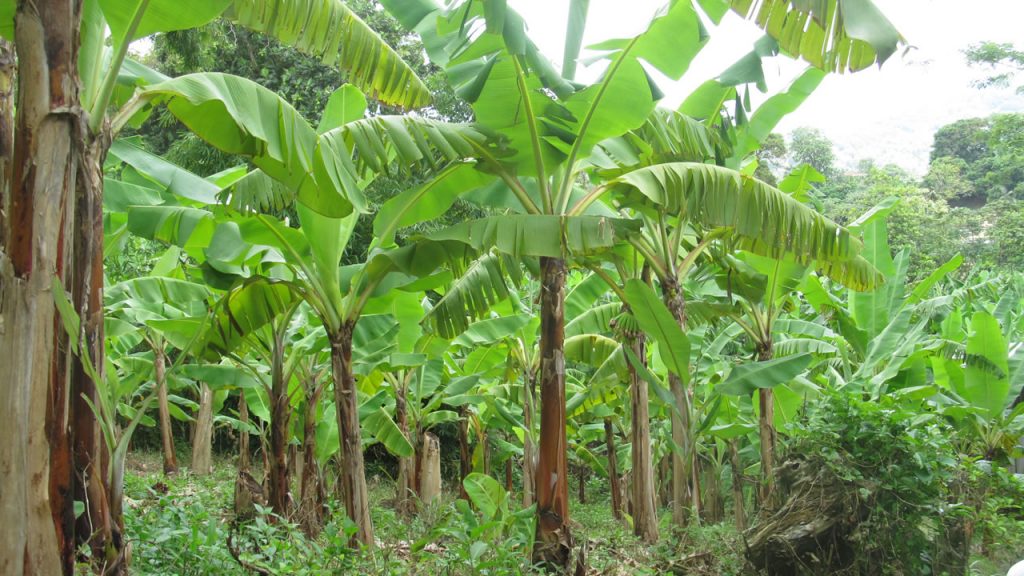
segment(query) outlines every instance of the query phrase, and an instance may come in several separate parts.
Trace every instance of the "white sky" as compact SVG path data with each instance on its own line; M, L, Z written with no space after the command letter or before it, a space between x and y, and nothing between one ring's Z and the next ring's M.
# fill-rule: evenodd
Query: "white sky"
M881 163L895 163L919 175L925 171L935 129L957 119L1024 110L1024 96L1017 95L1012 88L978 90L970 82L985 76L985 69L969 69L960 50L975 42L986 40L1024 44L1024 1L1014 0L874 0L915 50L893 55L881 69L874 68L851 75L829 75L803 106L784 120L777 130L786 133L799 126L816 126L835 143L840 163L852 167L860 158L872 158ZM711 40L678 85L659 85L667 95L662 105L674 107L695 87L716 75L749 51L761 32L730 12L719 27L710 29ZM664 0L591 0L584 46L609 38L631 36L643 30ZM569 0L513 0L509 2L526 18L532 38L553 61L560 64ZM778 57L765 66L770 94L786 87L803 66ZM578 73L580 80L593 80L601 69L598 65ZM766 96L754 92L754 106Z

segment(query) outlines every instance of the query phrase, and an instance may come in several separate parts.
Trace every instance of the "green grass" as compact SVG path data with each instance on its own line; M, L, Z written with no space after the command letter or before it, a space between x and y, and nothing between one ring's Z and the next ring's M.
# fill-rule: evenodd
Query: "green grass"
M370 496L378 548L371 552L352 552L345 546L347 521L335 508L321 537L311 542L293 525L271 521L266 515L236 529L235 541L242 550L242 558L280 575L344 574L419 575L427 576L532 574L524 547L533 534L510 522L499 527L472 525L454 503L458 494L445 490L440 500L407 518L397 513L391 505L395 488L390 480L371 477ZM226 544L233 520L234 461L216 461L213 475L197 477L184 468L179 474L164 478L158 454L133 454L126 478L126 531L131 542L133 574L152 575L248 574L231 555ZM625 523L613 520L605 486L597 479L588 483L590 498L586 504L572 503L572 524L576 541L587 542L589 573L605 575L660 574L672 570L672 562L692 556L685 564L691 574L733 574L740 564L735 531L726 525L698 528L678 533L669 532L667 515L662 519L662 542L649 548L638 541ZM513 493L510 509L517 509L521 494Z
M479 524L479 518L468 519L456 504L456 494L446 490L438 501L407 518L393 509L394 485L389 479L372 476L370 482L370 497L378 547L372 552L350 550L346 547L348 522L331 501L332 512L321 536L312 542L294 525L271 521L267 514L233 530L244 560L278 574L293 576L343 574L437 576L534 574L526 560L525 546L533 534L509 522L498 527ZM250 575L231 555L226 541L232 529L235 462L218 459L210 476L195 476L186 470L165 479L158 454L133 454L126 478L125 523L132 550L131 573L142 575ZM607 576L678 574L730 576L749 573L743 558L743 542L727 518L722 524L675 530L669 527L669 511L662 510L660 542L650 547L639 542L625 523L613 520L606 487L600 478L588 482L588 502L581 504L574 497L571 508L573 535L578 543L586 542L589 574ZM979 556L972 558L971 576L1001 576L1016 559L1000 552L993 560ZM513 493L510 509L517 509L521 494Z

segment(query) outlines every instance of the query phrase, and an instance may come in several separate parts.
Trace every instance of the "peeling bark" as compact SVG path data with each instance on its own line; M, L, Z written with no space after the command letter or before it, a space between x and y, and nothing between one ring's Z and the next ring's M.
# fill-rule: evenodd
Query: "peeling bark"
M441 449L439 440L434 434L427 432L423 437L420 461L418 466L420 471L418 489L419 497L424 504L429 504L441 494L441 471L440 467Z
M637 372L632 363L628 363L630 379L630 393L632 424L631 436L632 450L632 488L633 522L634 534L647 543L655 543L659 537L653 462L651 450L648 384ZM631 331L625 335L625 342L641 362L646 362L645 339L643 333Z
M212 472L212 446L213 416L212 412L213 394L206 382L201 384L199 410L196 421L196 431L193 441L193 446L191 470L194 474L207 475Z
M735 524L738 531L743 532L747 527L747 521L745 509L745 502L743 490L743 470L741 466L737 445L737 441L734 439L729 441L730 461L732 470L733 488L733 500L735 519Z
M318 536L322 528L325 512L326 494L322 472L316 457L316 431L318 408L323 388L315 376L308 379L305 384L305 408L303 420L303 460L300 487L299 522L307 536L314 538Z
M762 481L759 487L759 504L762 508L773 509L776 503L774 471L776 436L776 430L774 424L774 410L773 391L769 388L760 388L758 392L759 409L760 413L759 418L760 450L761 459ZM758 344L758 361L772 360L772 342Z
M536 464L535 449L532 437L534 405L534 380L532 371L527 369L524 374L522 392L523 396L524 422L525 427L523 452L522 471L523 495L523 506L527 508L533 505L535 500L536 483L535 478Z
M66 508L73 506L70 427L66 365L60 343L65 338L56 314L52 288L55 279L67 280L74 221L74 194L83 138L84 115L78 105L77 55L80 1L39 0L19 3L15 17L16 50L18 63L16 116L12 144L10 110L4 110L0 138L4 147L0 199L0 363L9 379L0 396L0 430L4 439L0 448L0 518L0 574L69 574L68 550L76 541ZM54 452L50 435L61 443ZM51 467L51 458L61 466Z
M331 355L335 386L335 402L339 421L340 459L341 463L339 474L347 515L357 524L358 530L350 542L351 546L361 545L371 547L375 544L372 522L370 515L361 440L357 393L352 368L352 332L354 327L353 323L346 323L337 331L330 334L331 344Z
M163 456L163 471L166 476L177 472L178 467L173 440L169 408L168 391L165 370L166 359L163 349L162 343L154 344L154 369L158 394L158 408L162 450Z
M564 307L566 267L564 259L541 258L541 287L540 302L541 324L540 347L540 440L536 482L537 514L538 518L533 556L534 563L541 563L549 569L569 572L571 568L573 541L569 524L567 447L566 430L565 395L564 332L565 323Z
M669 378L670 389L679 408L678 413L673 410L672 427L673 441L683 448L682 454L673 451L672 470L672 513L673 523L678 526L686 526L691 520L700 521L700 502L699 477L696 464L696 444L691 432L692 428L691 419L693 415L691 404L691 394L678 375L670 373ZM682 289L678 282L673 279L662 278L663 300L682 330L686 331L685 301Z
M239 420L243 425L239 440L239 458L238 467L239 471L249 472L251 464L251 460L248 428L249 418L247 403L245 396L245 391L240 389L239 392Z
M411 514L416 510L414 497L418 492L419 483L418 460L415 455L410 457L398 457L398 473L396 485L396 507L400 514ZM396 398L395 417L396 423L403 436L411 439L408 420L407 395L407 379L402 378L400 384L395 388ZM420 444L420 457L426 448L425 444Z
M464 487L464 481L468 475L472 472L471 455L468 436L468 409L464 406L460 406L459 411L458 435L460 459L460 473L459 482L460 498L468 501L469 499Z
M620 478L618 473L614 430L611 418L604 418L604 424L606 451L608 456L608 473L610 482L611 504L613 517L617 520L623 520L620 484Z
M268 502L274 513L284 519L288 519L290 511L289 472L286 452L288 448L288 438L291 410L288 393L288 383L285 378L284 369L285 360L284 356L285 346L279 333L275 328L273 345L271 352L271 417L270 464L268 476L269 487L268 494Z

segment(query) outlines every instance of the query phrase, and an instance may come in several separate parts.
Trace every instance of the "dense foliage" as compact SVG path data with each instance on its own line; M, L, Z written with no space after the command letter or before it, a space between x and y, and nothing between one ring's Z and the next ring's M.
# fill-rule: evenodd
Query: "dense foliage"
M17 382L0 418L12 440L0 456L4 521L0 570L15 573L435 573L949 574L1001 570L1024 543L1021 437L1024 433L1024 278L1017 271L1024 228L1024 115L955 122L937 132L930 169L920 180L892 166L844 170L826 137L813 128L798 129L788 143L770 131L831 73L881 65L904 40L869 0L832 10L829 3L723 0L670 1L635 38L598 43L594 58L582 58L587 1L572 1L561 67L540 53L522 17L504 2L285 0L103 0L63 12L67 33L81 23L83 60L53 68L82 89L81 103L32 116L55 101L41 96L4 112L68 159L39 162L20 147L21 174L56 165L35 210L12 179L12 214L32 220L43 242L25 241L24 227L0 235L0 334ZM661 108L658 82L679 81L730 9L767 32L738 62L696 88L676 111ZM26 43L43 24L26 3L0 3L0 33ZM809 64L783 90L768 90L762 65L790 55ZM81 141L53 140L47 125L80 112ZM591 83L576 80L577 60L606 65ZM62 50L21 57L20 78L31 79L35 60L62 56ZM153 36L152 53L128 57L132 40ZM19 99L39 88L25 81Z

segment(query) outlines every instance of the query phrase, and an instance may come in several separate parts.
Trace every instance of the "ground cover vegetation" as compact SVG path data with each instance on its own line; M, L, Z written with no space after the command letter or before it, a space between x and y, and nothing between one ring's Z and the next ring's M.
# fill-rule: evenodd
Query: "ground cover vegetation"
M1020 440L1024 426L1024 279L1016 271L1020 117L1008 115L956 123L937 133L930 172L921 183L888 168L867 167L859 177L836 168L830 144L811 129L797 132L789 144L771 131L829 75L883 64L904 41L871 2L670 1L640 34L591 46L603 71L590 83L576 79L589 2L572 0L560 65L538 50L522 17L504 2L285 0L7 0L0 3L0 278L0 362L10 373L1 398L0 571L5 574L436 574L997 574L1024 553ZM730 10L766 32L744 57L695 89L676 111L658 107L662 84L679 80ZM808 66L782 90L768 90L762 65L772 58L796 58ZM931 240L939 214L958 213L958 242ZM149 52L130 52L132 41L149 37Z

